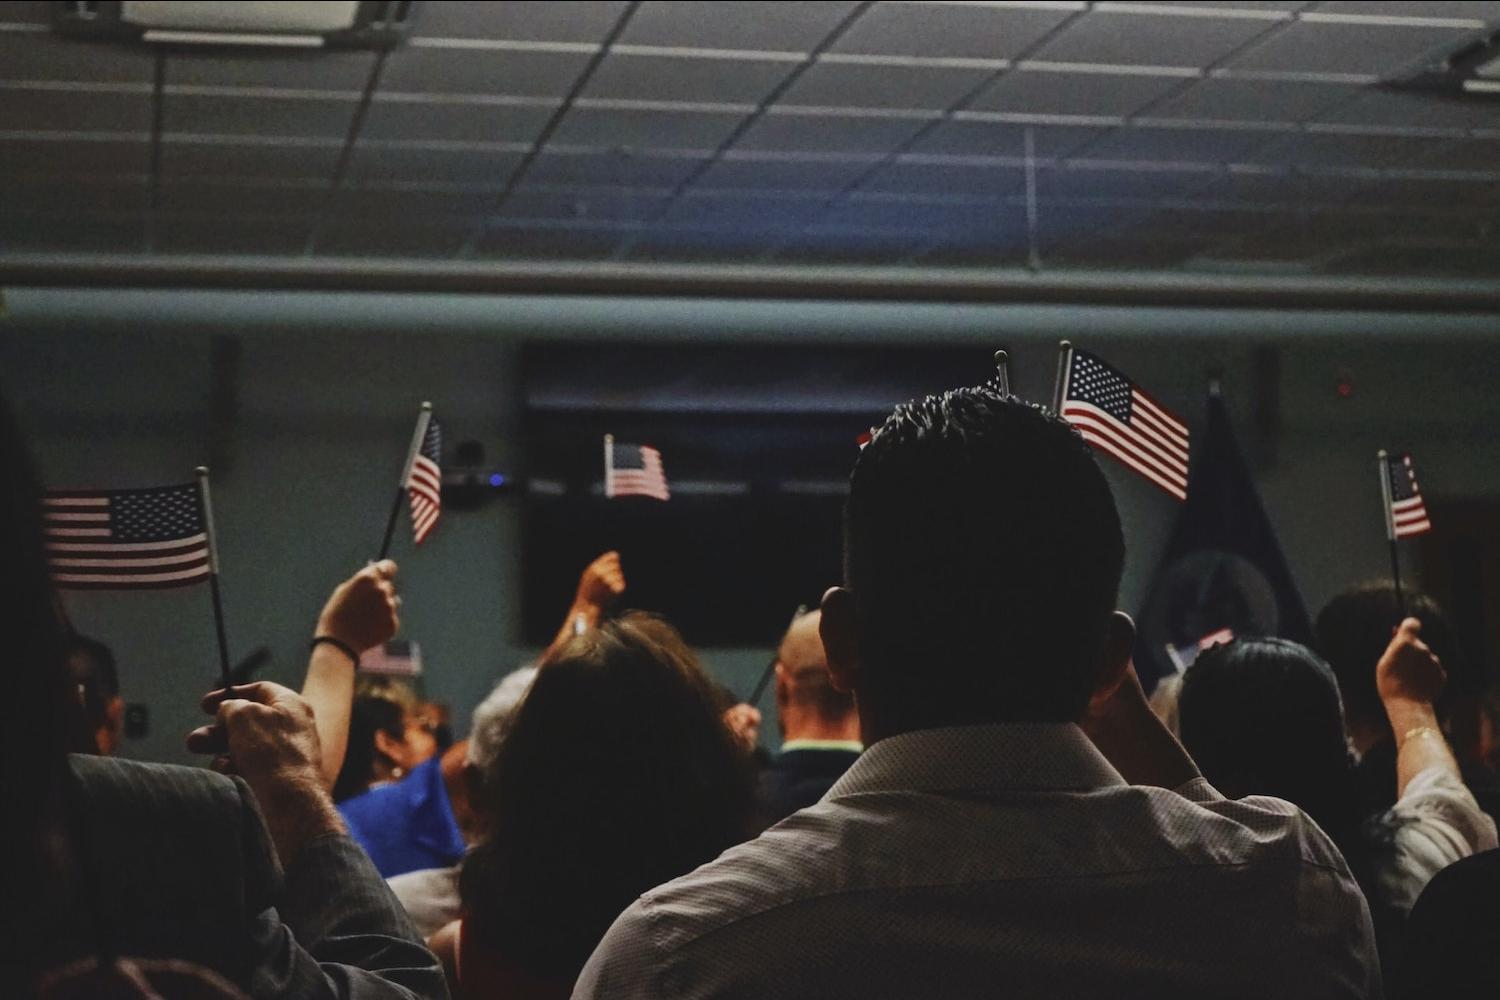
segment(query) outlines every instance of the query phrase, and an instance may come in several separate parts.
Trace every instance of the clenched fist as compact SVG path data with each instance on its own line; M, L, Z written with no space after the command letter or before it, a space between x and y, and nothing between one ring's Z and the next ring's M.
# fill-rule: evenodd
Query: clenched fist
M607 610L625 593L626 585L619 553L611 550L596 558L583 572L579 581L574 603L576 609L592 608L602 612Z
M319 617L316 634L330 636L344 643L359 653L382 644L391 638L399 627L399 600L393 582L398 567L392 560L382 560L361 570L334 590Z
M1421 621L1409 616L1401 624L1376 666L1376 685L1383 703L1389 704L1394 701L1431 704L1436 701L1446 681L1446 674L1438 658L1420 638Z

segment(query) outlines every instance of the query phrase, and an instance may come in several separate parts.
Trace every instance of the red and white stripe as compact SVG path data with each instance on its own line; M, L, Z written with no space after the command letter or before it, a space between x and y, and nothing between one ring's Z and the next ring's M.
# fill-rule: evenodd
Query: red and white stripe
M1423 500L1419 495L1405 500L1392 502L1392 525L1394 537L1403 538L1423 534L1432 528Z
M174 586L207 578L210 572L206 532L160 542L115 542L110 524L109 499L103 496L56 496L43 499L44 534L49 564L55 584L72 589Z
M419 453L414 457L411 473L407 481L413 521L414 540L418 545L425 539L438 521L441 507L441 473L439 467L430 459Z
M606 484L606 496L611 497L638 495L665 501L671 499L660 452L652 447L643 445L639 447L644 469L611 469Z
M1186 426L1151 400L1137 388L1132 387L1131 423L1125 423L1093 404L1076 400L1064 401L1062 416L1075 426L1090 444L1103 449L1181 501L1186 499L1188 478L1189 432Z

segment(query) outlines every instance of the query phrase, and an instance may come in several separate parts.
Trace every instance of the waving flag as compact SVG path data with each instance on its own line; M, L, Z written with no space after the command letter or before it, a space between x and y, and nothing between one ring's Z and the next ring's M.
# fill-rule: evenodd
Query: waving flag
M605 471L604 488L606 497L643 496L665 501L671 499L660 452L652 446L615 443L612 435L605 435Z
M44 499L44 524L49 561L56 586L68 589L166 588L195 584L210 577L209 538L196 483L153 488L104 491L60 491L48 493Z
M1390 485L1386 498L1387 502L1388 538L1395 539L1416 536L1433 530L1416 480L1411 456L1407 453L1383 456Z
M1059 369L1058 414L1078 428L1085 440L1128 466L1182 502L1187 496L1189 457L1189 433L1185 424L1153 400L1127 377L1100 359L1065 344Z
M410 500L415 544L423 542L438 521L441 508L441 433L438 421L427 413L428 418L419 448L413 454L405 484Z

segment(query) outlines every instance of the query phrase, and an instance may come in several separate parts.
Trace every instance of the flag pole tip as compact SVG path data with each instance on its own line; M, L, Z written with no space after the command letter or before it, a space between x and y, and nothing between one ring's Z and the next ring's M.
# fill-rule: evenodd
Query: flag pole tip
M1061 349L1071 349L1072 346L1071 341L1065 339L1058 342Z
M997 366L1007 363L1008 358L1007 350L1001 349L994 352L994 361Z
M1388 458L1388 454L1387 450L1382 448L1378 450L1377 455L1378 459L1384 460Z
M195 475L200 478L205 478L209 475L209 470L207 466L201 466L201 465L195 468Z
M421 410L429 413L432 409L432 403L429 401L423 401L421 405Z

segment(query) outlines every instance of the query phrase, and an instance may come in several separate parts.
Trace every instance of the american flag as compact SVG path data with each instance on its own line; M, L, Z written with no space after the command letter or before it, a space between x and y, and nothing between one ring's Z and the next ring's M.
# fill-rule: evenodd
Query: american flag
M196 483L154 488L105 491L51 491L44 497L44 521L47 549L54 582L64 589L113 589L177 587L196 583L210 576L209 540Z
M414 455L410 472L405 483L410 499L415 544L422 543L437 523L441 507L441 434L438 422L435 418L429 418L421 445Z
M1061 416L1078 428L1086 442L1109 453L1181 501L1186 499L1188 478L1189 429L1122 374L1093 355L1070 348L1062 395Z
M1432 527L1415 476L1411 456L1406 453L1394 455L1387 455L1385 459L1386 468L1390 483L1390 500L1389 525L1391 537L1396 539L1419 535L1430 531Z
M671 499L660 452L652 446L614 443L612 436L606 436L605 494L607 498L626 496L643 496L665 501Z

